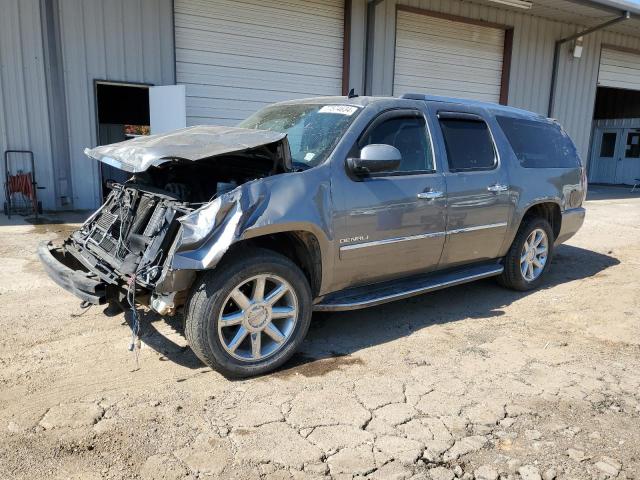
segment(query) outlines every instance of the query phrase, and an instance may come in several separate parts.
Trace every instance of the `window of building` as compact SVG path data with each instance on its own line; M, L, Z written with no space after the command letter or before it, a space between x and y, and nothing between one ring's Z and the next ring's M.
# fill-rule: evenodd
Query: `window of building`
M636 131L633 131L628 133L627 137L625 158L640 158L640 132Z
M526 168L569 168L579 166L580 161L575 146L569 137L557 124L510 117L498 116L497 119L521 165Z
M398 172L431 172L435 170L430 140L424 118L417 116L391 118L376 125L368 131L360 143L360 148L370 144L385 144L394 146L401 152L402 160Z
M494 168L496 161L494 146L488 126L484 121L464 118L440 118L439 122L444 137L449 167L451 171L485 170Z
M615 154L615 150L617 138L617 134L614 132L603 132L601 141L600 158L613 158Z

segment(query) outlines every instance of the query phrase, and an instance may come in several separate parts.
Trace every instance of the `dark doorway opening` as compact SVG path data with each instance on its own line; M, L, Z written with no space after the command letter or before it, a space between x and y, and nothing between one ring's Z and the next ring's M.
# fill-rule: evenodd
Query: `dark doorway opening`
M100 81L95 81L98 146L124 141L142 135L148 135L150 131L149 92L149 85ZM101 163L101 181L103 199L109 192L107 185L110 181L124 182L131 176L129 173L111 166Z
M597 87L594 120L607 119L640 118L640 91L605 87Z
M626 89L606 87L598 87L596 93L591 150L588 171L589 181L593 183L608 184L621 184L632 185L637 182L640 177L640 91Z

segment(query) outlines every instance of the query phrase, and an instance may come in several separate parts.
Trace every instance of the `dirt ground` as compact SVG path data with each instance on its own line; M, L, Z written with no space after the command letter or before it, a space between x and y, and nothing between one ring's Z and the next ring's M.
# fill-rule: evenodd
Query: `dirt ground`
M249 380L231 381L203 366L185 345L180 318L146 318L139 369L127 349L131 332L122 315L107 318L97 306L83 313L77 300L47 279L33 253L42 240L63 238L74 225L51 222L33 226L21 219L0 218L0 479L224 478L259 479L370 477L384 479L541 479L640 478L640 195L629 195L628 189L591 187L587 222L578 235L557 250L550 275L539 292L519 293L502 289L490 279L371 309L347 313L317 315L301 351L281 372Z

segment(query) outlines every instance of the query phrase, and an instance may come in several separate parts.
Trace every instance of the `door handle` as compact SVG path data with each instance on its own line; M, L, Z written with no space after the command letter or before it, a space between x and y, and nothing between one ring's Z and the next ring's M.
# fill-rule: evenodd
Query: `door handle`
M417 198L422 199L431 200L435 199L440 198L443 196L443 192L439 191L424 191L426 192L421 192L417 194Z
M487 189L488 191L497 193L499 192L503 192L509 190L509 186L501 184L493 184L495 185L488 186Z

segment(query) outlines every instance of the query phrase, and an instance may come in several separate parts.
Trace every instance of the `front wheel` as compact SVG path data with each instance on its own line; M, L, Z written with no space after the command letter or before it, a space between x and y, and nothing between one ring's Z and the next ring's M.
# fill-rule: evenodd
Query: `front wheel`
M540 218L528 218L523 222L504 260L504 271L499 279L501 284L509 288L522 291L530 290L539 286L550 265L554 239L551 227L547 220Z
M248 250L225 261L201 276L190 299L185 320L185 331L187 339L194 353L205 363L228 377L246 377L265 373L278 367L288 360L302 342L308 330L311 318L312 301L310 287L302 271L288 258L268 250Z

